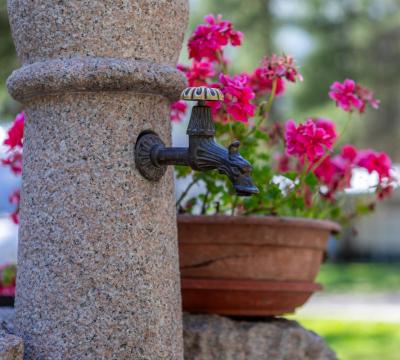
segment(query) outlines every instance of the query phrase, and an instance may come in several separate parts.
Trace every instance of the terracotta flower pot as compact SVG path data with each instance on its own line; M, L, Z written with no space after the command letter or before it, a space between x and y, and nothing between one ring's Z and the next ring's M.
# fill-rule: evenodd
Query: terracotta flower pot
M255 316L278 315L292 312L298 307L304 304L313 292L322 288L314 282L321 264L329 235L340 230L340 226L333 222L309 219L255 216L201 216L179 215L178 220L178 234L183 303L183 307L185 311L226 315L242 315Z

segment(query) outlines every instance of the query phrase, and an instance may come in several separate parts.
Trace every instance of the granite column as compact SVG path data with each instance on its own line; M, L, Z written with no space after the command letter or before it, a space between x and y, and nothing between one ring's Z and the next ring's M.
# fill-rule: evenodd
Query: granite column
M151 129L166 140L170 138L169 107L185 86L185 80L175 68L187 22L188 8L186 0L116 0L94 1L9 0L8 7L13 37L22 66L9 77L8 86L11 96L23 103L26 114L16 304L16 333L24 339L26 359L182 359L181 308L172 169L159 182L153 183L141 177L134 164L134 144L141 131Z

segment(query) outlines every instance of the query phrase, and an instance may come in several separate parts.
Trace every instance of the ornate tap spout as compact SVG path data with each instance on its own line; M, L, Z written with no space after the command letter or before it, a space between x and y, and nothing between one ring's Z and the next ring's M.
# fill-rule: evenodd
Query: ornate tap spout
M250 176L252 169L250 163L241 156L238 151L240 141L235 141L226 149L214 141L215 130L210 107L206 105L206 101L223 101L223 95L219 89L200 87L186 88L182 93L181 98L190 101L198 101L198 105L193 107L187 131L189 138L189 148L171 147L166 147L157 134L151 131L146 131L140 134L135 147L135 156L136 166L144 177L152 181L157 181L162 177L166 170L167 165L185 165L199 171L218 170L219 173L224 174L230 179L238 196L249 196L258 193L258 189L253 183Z

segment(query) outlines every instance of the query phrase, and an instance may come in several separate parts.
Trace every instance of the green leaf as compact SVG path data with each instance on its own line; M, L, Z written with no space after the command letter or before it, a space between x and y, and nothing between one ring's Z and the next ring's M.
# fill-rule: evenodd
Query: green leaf
M318 180L314 173L310 172L305 176L305 183L313 189L318 185Z
M283 174L283 176L293 181L298 177L298 173L293 171L291 172L287 172Z

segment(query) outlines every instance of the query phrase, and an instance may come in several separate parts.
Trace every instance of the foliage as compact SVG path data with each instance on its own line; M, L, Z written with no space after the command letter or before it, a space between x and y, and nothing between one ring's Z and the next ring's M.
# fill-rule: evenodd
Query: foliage
M400 289L400 265L397 263L390 264L386 263L328 263L323 264L317 278L317 282L323 284L325 292L331 292L364 293L385 292L389 292Z
M329 320L321 319L309 319L297 318L301 325L317 333L323 337L341 360L374 360L378 359L393 360L398 360L398 348L400 341L400 328L398 324L386 323L368 322L368 320L362 322L358 321Z
M190 66L178 65L179 69L185 73L191 86L207 86L220 88L224 95L222 104L210 103L216 123L216 137L220 143L226 146L238 139L242 145L242 154L253 166L253 178L260 190L260 194L249 198L239 198L233 194L231 185L226 178L215 172L189 174L187 169L177 168L178 177L190 176L192 180L188 188L197 183L204 183L206 191L195 198L187 198L188 189L184 191L178 202L179 211L192 212L198 210L205 215L217 212L228 214L260 214L328 218L344 223L358 215L365 214L374 208L373 204L357 204L350 210L344 211L341 193L349 186L353 170L357 167L365 168L369 173L376 173L379 179L373 190L380 199L390 195L392 188L391 161L385 153L379 153L370 149L358 150L349 145L337 146L344 129L338 137L334 123L330 119L310 118L298 125L292 120L287 121L285 129L272 119L274 98L284 95L287 82L297 83L303 79L290 55L274 55L264 58L260 65L250 73L231 74L229 62L224 51L227 45L242 46L243 34L235 29L230 21L225 20L220 16L207 15L204 24L198 25L189 40L188 47L192 62ZM367 103L376 109L379 104L371 91L350 79L332 84L329 95L339 107L350 114L346 127L351 123L351 115L355 112L364 113ZM1 161L18 175L22 169L23 125L23 114L19 114L9 132L4 144L9 147L6 158ZM187 110L187 106L183 101L172 105L172 121L179 121ZM10 195L10 201L17 206L12 216L14 222L18 222L20 195L18 191Z
M8 76L16 68L18 64L12 39L7 14L7 0L0 0L0 118L0 122L11 117L19 109L19 105L11 99L4 85Z
M15 292L16 278L16 265L10 264L12 265L4 265L0 267L0 296L14 296Z
M400 341L400 329L399 324L370 322L367 318L363 321L346 320L338 319L312 318L299 315L289 317L296 320L303 326L323 336L328 343L337 353L339 359L348 360L368 359L373 360L381 358L390 360L398 358L398 345ZM392 292L400 287L400 265L396 263L371 263L331 263L323 264L317 278L317 282L323 284L325 293L345 293L350 294Z
M297 83L302 80L292 57L287 55L278 56L274 54L264 58L259 67L250 73L231 74L230 64L223 51L230 40L234 46L241 46L243 34L235 30L229 21L207 15L205 22L196 28L188 43L192 60L191 66L178 66L186 75L190 86L206 86L219 88L225 96L222 104L209 103L215 119L216 139L225 146L238 139L241 144L241 155L253 165L252 177L260 191L259 195L241 199L233 194L232 187L227 178L215 172L191 173L186 168L176 167L177 177L192 177L188 189L199 182L205 184L205 191L196 197L187 198L188 188L178 200L179 211L190 212L199 211L204 214L222 213L229 214L260 214L328 218L344 223L369 209L374 209L372 204L359 204L346 213L342 205L341 192L349 186L353 170L359 166L379 175L379 180L374 190L380 199L391 193L393 179L390 172L391 162L387 155L369 149L358 150L349 145L339 147L340 138L345 129L338 135L334 124L330 119L310 118L304 123L297 125L291 120L287 122L285 128L272 120L271 111L275 97L283 95L288 82ZM336 82L331 86L330 96L349 116L346 126L351 123L351 115L355 112L364 113L367 103L376 109L379 104L371 91L352 80L346 80L342 83ZM183 115L187 108L174 104L173 121L179 120L176 110L181 107ZM210 54L210 43L213 47Z

